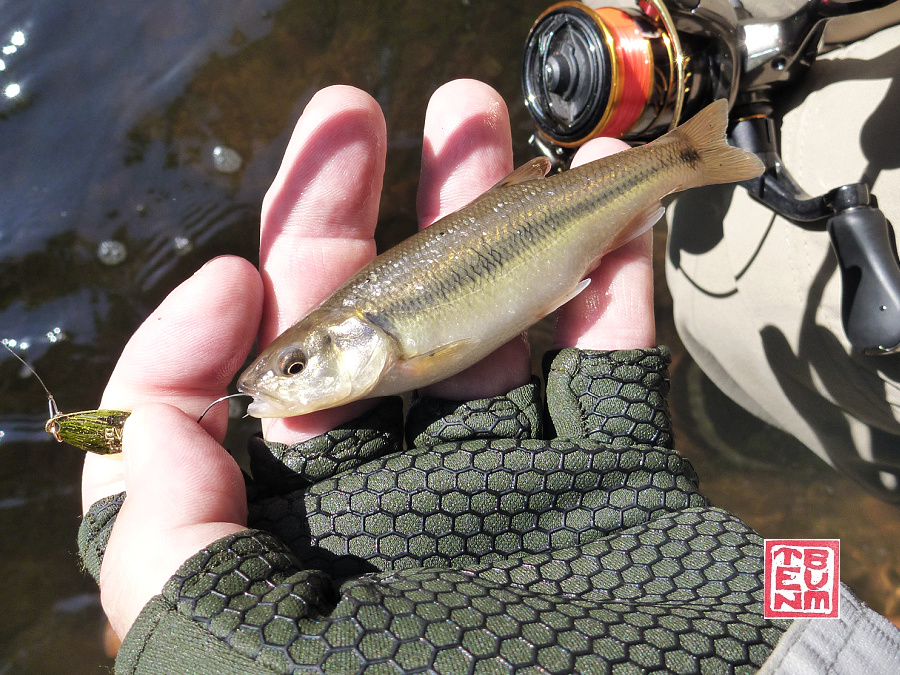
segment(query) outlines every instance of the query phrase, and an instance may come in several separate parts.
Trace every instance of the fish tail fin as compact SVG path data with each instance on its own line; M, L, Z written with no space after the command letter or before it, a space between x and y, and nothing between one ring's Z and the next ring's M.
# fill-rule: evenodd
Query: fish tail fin
M728 107L726 99L719 99L706 107L670 133L687 143L698 157L692 158L692 163L698 164L695 186L735 182L758 177L765 169L764 164L756 155L746 150L729 145L726 140L726 132L728 121Z

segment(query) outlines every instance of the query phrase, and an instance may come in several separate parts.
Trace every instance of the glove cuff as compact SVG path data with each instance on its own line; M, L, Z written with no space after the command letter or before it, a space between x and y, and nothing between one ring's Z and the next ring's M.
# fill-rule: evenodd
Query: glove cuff
M411 402L407 420L407 443L409 447L431 448L443 443L485 439L530 439L541 438L541 409L540 384L536 377L530 382L503 395L464 402L414 395Z
M653 348L629 350L597 351L569 348L547 354L544 359L548 407L547 432L550 437L567 438L588 438L617 447L648 445L673 449L673 438L666 397L669 390L668 366L671 360L670 352L665 346Z
M336 600L330 579L321 571L302 570L296 558L274 536L255 530L245 530L218 540L188 559L168 581L161 592L146 605L120 648L116 663L116 673L272 673L293 672L299 653L311 641L302 639L301 631L310 618L318 617L332 609Z
M95 580L99 585L100 570L104 554L117 516L125 499L125 491L102 499L93 504L83 518L79 527L77 540L79 552L83 567Z

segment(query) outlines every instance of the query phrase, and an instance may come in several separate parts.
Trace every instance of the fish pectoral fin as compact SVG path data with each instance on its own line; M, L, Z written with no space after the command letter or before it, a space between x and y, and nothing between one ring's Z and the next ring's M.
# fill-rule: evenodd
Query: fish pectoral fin
M402 361L399 366L403 371L416 378L428 377L445 369L447 365L455 361L459 355L468 350L475 341L471 339L465 339L457 341L423 354L416 355Z
M486 192L503 187L540 179L545 177L549 171L551 165L549 159L545 157L536 157L517 168L511 173L502 179Z
M611 251L615 249L642 234L653 226L665 214L665 210L660 201L655 201L637 213L621 231L615 237L608 250Z
M591 282L591 278L586 278L579 282L573 290L557 302L547 314L549 314L555 311L568 302L577 296L589 286Z

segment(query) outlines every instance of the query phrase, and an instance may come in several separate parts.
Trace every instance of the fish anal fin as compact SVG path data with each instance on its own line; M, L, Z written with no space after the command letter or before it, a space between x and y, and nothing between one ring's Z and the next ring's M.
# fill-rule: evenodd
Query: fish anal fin
M607 250L610 251L621 246L642 234L655 225L666 212L660 201L656 201L649 205L640 211L630 220L628 224L618 232Z
M574 289L560 300L558 302L548 313L552 313L584 291L591 283L591 278L585 278L576 285Z

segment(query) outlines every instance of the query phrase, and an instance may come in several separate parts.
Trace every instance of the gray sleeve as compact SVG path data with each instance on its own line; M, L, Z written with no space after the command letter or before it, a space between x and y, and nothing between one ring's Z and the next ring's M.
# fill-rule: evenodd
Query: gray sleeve
M895 675L900 672L900 631L886 619L864 605L846 586L842 585L840 598L841 616L837 619L795 619L760 670L758 675Z

